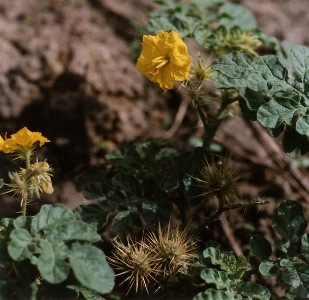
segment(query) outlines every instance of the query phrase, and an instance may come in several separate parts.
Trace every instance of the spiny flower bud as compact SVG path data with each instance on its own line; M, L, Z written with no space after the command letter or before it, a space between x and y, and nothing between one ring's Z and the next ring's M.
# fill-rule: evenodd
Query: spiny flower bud
M156 267L158 260L151 249L143 242L133 242L131 238L127 236L127 241L126 246L122 241L118 239L113 240L114 249L112 252L112 257L106 257L110 263L114 268L116 272L116 276L123 276L124 278L120 284L128 283L129 287L127 293L135 286L135 293L139 290L145 290L148 294L148 286L151 284L156 283L155 276L157 271Z
M211 80L213 79L212 76L214 72L213 68L212 70L210 64L204 64L204 62L200 55L199 56L195 63L192 65L190 73L192 79L193 78L195 81L200 82L201 82L205 80Z
M192 86L192 85L189 81L185 81L182 85L183 89L185 90L186 96L191 102L194 108L195 107L199 104L200 104L202 99L204 95L203 91L201 89L201 85L196 86Z
M28 184L23 174L16 172L9 172L8 175L11 181L11 183L10 184L6 184L8 185L10 189L6 192L12 192L14 196L17 195L21 196L22 199L26 195L28 188Z
M179 273L184 274L188 274L188 269L193 263L196 258L196 242L193 237L188 234L189 226L182 230L177 226L172 225L169 223L167 227L163 229L159 226L157 235L152 232L146 237L150 248L152 248L159 260L162 271L162 275L163 279L167 279Z
M19 172L10 172L9 176L12 182L8 185L10 188L8 192L12 192L14 195L18 195L22 198L27 197L33 198L34 197L39 198L41 193L50 194L53 192L53 188L51 180L51 175L52 169L46 161L41 161L30 165L30 169L29 170L21 168Z
M31 165L30 167L32 171L33 174L31 178L32 178L32 183L36 183L39 190L40 191L46 194L50 194L53 192L53 188L51 180L52 173L51 175L52 169L46 161L40 161L42 162L37 162Z
M219 206L222 207L234 200L237 199L236 189L237 183L240 177L237 175L237 171L232 167L225 162L220 162L209 165L208 162L200 171L200 175L196 179L199 185L203 191L203 195L207 198L212 197L216 198L219 202Z

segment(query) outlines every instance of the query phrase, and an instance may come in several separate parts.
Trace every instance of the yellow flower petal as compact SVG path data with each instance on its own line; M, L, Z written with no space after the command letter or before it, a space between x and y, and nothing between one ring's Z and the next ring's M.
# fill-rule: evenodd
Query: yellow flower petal
M146 35L143 36L143 46L141 54L137 61L136 68L139 72L143 73L150 81L157 82L161 88L165 90L173 88L175 80L182 81L188 78L192 58L188 54L186 45L182 40L179 33L173 31L169 32L165 32L161 30L156 36Z
M47 138L43 137L41 133L39 132L33 132L29 131L26 127L24 127L16 133L10 136L12 137L4 140L1 136L0 139L0 151L2 151L5 153L11 153L20 150L20 146L25 147L31 147L37 142L39 142L41 147L45 142L50 142Z

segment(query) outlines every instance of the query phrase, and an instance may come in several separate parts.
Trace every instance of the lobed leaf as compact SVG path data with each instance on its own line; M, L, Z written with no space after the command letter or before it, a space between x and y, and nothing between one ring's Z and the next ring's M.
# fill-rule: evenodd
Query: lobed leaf
M109 185L104 182L89 182L84 188L83 193L85 198L89 200L94 200L102 202L105 201L110 201L118 203L124 202L126 198L120 191Z
M68 277L70 270L70 268L62 251L59 251L59 248L51 243L45 240L41 240L40 245L42 252L38 259L38 263L37 265L40 272L43 278L48 282L52 284L57 284L64 281Z
M89 204L87 205L81 205L77 207L74 211L76 218L81 220L94 226L96 226L97 230L101 231L103 227L107 224L107 219L110 213L114 212L118 205L111 205L110 207L106 208L102 205L96 204ZM108 202L109 205L112 202Z
M215 265L221 265L221 252L218 248L210 247L203 251L203 256L206 260L207 259L209 258L212 264Z
M291 132L285 132L289 136L284 136L284 151L292 156L299 156L309 151L309 62L309 49L302 46L294 46L290 53L290 58L294 68L295 77L288 74L288 70L281 63L278 57L273 55L268 55L254 58L247 54L243 54L238 52L233 52L219 58L213 63L212 68L218 72L215 82L216 88L227 89L233 88L238 91L241 97L240 104L244 116L252 120L257 120L264 126L271 129L280 128L279 133L284 130L285 125L287 129L291 128L300 136L290 140Z
M299 202L290 200L285 200L279 205L277 214L273 220L272 225L274 229L278 232L284 240L289 242L290 244L300 239L304 232L307 227L307 222L303 210L302 206Z
M216 270L217 269L209 268L205 268L201 273L201 277L206 283L211 284L215 284L215 285L218 290L223 289L228 289L233 286L233 280L231 280L225 272Z
M305 264L300 263L296 263L291 266L284 268L282 279L286 284L292 286L294 290L294 292L298 297L302 297L308 300L309 296L309 266Z
M34 251L32 240L32 238L29 232L25 229L16 229L11 232L10 237L10 241L8 245L8 252L11 258L16 261L21 261L27 258L31 257Z
M61 204L56 204L50 205L46 204L41 207L41 208L40 212L36 215L33 218L31 224L31 233L35 233L41 230L59 222L60 221L71 220L75 220L75 218L73 212L68 208Z
M23 228L28 230L30 227L32 219L32 217L28 216L20 216L16 218L13 222L13 224L16 229Z
M227 300L234 299L236 300L240 298L233 298L234 296L232 291L226 291L210 289L207 289L206 292L203 292L196 295L193 299L194 300Z
M113 218L112 223L112 228L115 234L121 238L121 239L125 239L126 235L131 233L133 230L134 225L136 222L136 220L139 224L141 222L138 215L134 221L134 213L132 214L130 210L125 210L127 211L122 211L120 212Z
M220 8L218 14L219 24L224 26L228 26L230 28L238 27L245 31L249 31L254 29L257 28L257 24L255 20L255 18L251 11L250 11L245 7L242 5L227 2L225 3Z
M143 217L148 226L153 230L157 230L159 223L163 226L168 223L169 220L173 209L173 207L171 203L167 197L161 194L160 196L160 194L153 197L155 198L144 200L142 204L142 209Z
M52 229L46 236L47 239L51 241L54 240L58 240L67 242L68 241L83 241L91 243L97 242L101 240L101 236L97 233L95 228L91 225L78 220L72 220L72 221L59 225L55 225Z
M238 285L237 292L241 294L243 296L254 299L266 300L270 299L271 295L270 291L265 287L259 284L254 283L249 281L248 281L244 283L241 283Z
M140 185L137 179L133 176L129 174L125 173L119 173L113 177L112 180L112 184L115 186L117 186L123 189L127 192L136 196L141 197L143 196L143 193Z

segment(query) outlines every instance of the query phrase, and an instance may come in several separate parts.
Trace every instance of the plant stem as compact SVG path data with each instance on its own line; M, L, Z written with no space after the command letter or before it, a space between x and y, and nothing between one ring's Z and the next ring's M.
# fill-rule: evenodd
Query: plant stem
M26 170L29 171L30 171L30 153L26 153L25 158Z
M261 205L269 204L271 202L268 200L263 201L259 200L261 201L256 201L250 204L247 204L239 203L223 207L221 207L211 216L201 225L195 230L194 235L196 235L202 232L204 229L206 227L216 219L225 211L228 211L241 208L243 209L247 209L254 206Z
M203 123L205 131L204 133L203 142L203 147L207 152L209 149L211 144L220 124L224 118L224 114L225 115L229 105L238 100L232 99L223 99L225 98L223 95L221 105L217 113L214 117L210 122L207 122L206 117L199 103L198 106L198 110L197 108L200 117Z
M21 207L21 215L25 216L26 214L27 205L28 199L28 184L27 184L22 194ZM30 162L31 152L27 152L24 157L25 157L26 170L26 174L31 174L30 178L29 178L25 181L28 183L31 181L32 173Z
M23 194L23 196L21 202L21 215L24 216L26 215L27 199L27 193L28 195L27 189Z

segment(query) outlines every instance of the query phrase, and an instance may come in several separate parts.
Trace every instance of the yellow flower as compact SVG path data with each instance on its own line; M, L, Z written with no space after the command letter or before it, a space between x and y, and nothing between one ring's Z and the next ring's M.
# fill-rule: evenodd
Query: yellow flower
M173 89L174 81L183 81L189 77L189 72L191 61L191 57L188 53L186 44L183 42L179 33L173 31L169 32L165 32L161 30L157 34L156 36L146 35L143 36L143 46L141 54L137 61L136 69L147 77L150 81L157 82L163 90Z
M29 131L26 127L24 127L16 133L10 136L12 137L4 140L0 135L0 151L2 151L5 153L11 153L22 150L21 149L21 148L26 147L32 148L35 143L39 142L41 147L45 142L50 142L47 138L43 137L41 133L39 132L33 132Z

